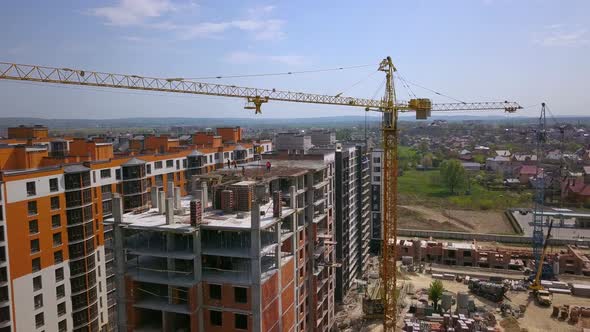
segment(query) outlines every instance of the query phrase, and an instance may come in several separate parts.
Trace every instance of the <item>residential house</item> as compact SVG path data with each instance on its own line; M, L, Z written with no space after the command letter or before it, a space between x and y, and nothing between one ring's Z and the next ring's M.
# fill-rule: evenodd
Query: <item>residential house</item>
M459 159L467 161L472 160L473 158L471 151L467 150L468 149L464 149L460 151L459 155Z

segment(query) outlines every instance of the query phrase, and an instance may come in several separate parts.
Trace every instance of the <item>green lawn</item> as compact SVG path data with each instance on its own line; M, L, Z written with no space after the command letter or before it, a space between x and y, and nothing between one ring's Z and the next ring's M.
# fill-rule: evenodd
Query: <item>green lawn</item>
M461 187L454 195L440 182L439 170L424 171L409 170L404 172L398 179L398 187L401 204L419 204L435 206L449 206L464 209L484 210L528 206L531 204L531 193L519 193L503 191L489 191L477 183L472 178L470 189L468 185Z

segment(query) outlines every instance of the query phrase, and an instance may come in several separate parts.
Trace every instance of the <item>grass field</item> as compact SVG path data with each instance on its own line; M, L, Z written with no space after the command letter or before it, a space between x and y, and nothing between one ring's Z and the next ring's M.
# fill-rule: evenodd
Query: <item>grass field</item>
M471 186L465 186L453 194L440 182L439 170L423 171L409 170L404 172L398 179L398 188L400 196L400 204L405 204L409 205L422 204L426 206L444 206L462 209L483 210L492 210L505 209L511 207L521 207L530 206L532 197L530 193L519 193L504 191L488 191L474 180L470 180Z

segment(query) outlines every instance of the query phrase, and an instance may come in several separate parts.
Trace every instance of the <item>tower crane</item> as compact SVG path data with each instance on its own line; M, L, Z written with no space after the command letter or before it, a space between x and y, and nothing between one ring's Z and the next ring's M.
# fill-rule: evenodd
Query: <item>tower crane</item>
M394 73L396 69L390 56L380 62L378 69L386 74L385 96L381 99L368 99L349 97L338 94L334 96L328 95L255 88L192 81L181 78L156 78L132 75L108 73L84 70L0 62L0 79L55 84L112 88L164 92L243 98L247 101L246 109L253 109L256 114L261 113L261 104L276 101L346 106L364 108L368 111L382 112L383 181L383 214L382 221L383 225L382 252L380 271L384 312L383 323L384 331L394 331L397 320L396 274L397 212L397 178L398 172L397 149L399 131L397 125L399 112L416 112L416 119L427 119L432 111L484 111L501 110L511 113L522 107L518 103L505 101L501 102L450 103L434 104L428 99L411 99L406 102L397 100L394 84Z

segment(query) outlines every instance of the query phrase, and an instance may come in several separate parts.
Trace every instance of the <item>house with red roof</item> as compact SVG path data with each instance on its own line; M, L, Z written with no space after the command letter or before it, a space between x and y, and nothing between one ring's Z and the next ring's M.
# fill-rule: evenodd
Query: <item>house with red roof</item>
M535 165L522 165L518 170L518 178L521 184L527 184L529 183L531 178L533 178L538 175L537 174L537 166ZM543 174L543 169L539 169L539 175Z
M577 203L586 204L590 205L590 166L584 166L584 177L567 178L562 186L562 196L569 201Z

